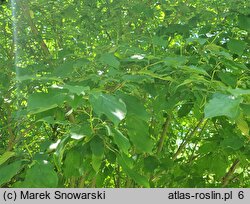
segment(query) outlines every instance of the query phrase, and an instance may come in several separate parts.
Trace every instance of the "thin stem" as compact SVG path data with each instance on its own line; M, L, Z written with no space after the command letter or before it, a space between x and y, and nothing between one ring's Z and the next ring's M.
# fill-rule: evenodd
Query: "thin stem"
M164 124L163 131L162 131L158 146L157 150L157 154L158 154L162 151L164 143L166 136L169 126L171 118L170 114L166 119L165 123Z
M39 40L41 44L40 45L42 49L45 56L50 56L50 52L47 45L46 44L43 39L41 35L40 35L38 30L31 16L30 11L28 4L29 3L23 4L20 2L20 5L23 11L24 11L25 17L27 20L30 26L32 31L35 36L39 37Z
M226 187L231 180L232 177L234 173L240 162L240 160L238 159L236 159L226 174L222 179L222 187Z
M200 120L195 127L190 133L189 135L189 132L183 141L180 145L176 152L173 156L173 160L175 160L185 147L190 138L194 135L202 123L204 119L203 118L201 119Z

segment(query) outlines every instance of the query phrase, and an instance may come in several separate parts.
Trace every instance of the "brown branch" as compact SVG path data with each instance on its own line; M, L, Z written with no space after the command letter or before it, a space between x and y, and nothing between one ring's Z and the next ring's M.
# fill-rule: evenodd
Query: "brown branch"
M169 126L171 118L170 114L166 119L165 123L164 124L163 131L162 131L158 146L157 150L157 154L159 154L162 150L166 136Z
M66 107L67 112L66 115L67 116L69 121L73 124L76 123L75 114L74 116L73 109L71 107L67 106Z
M85 182L87 177L89 173L90 172L87 172L83 175L82 175L79 181L78 188L84 188L85 186Z
M222 187L226 187L231 180L232 177L234 173L240 162L240 160L238 159L236 159L226 174L222 179Z
M15 135L12 130L11 126L9 124L8 128L8 132L10 137L7 149L7 151L11 151L13 148L15 144L15 139L16 139Z
M189 159L189 162L187 163L191 164L192 160L193 161L198 157L200 156L198 155L193 155L195 154L195 150L198 144L198 143L197 141L192 151L192 153ZM207 124L208 120L207 119L203 125L202 130L201 128L200 134L204 131L205 127Z
M190 138L194 135L202 123L204 119L202 118L197 124L195 127L190 133L188 132L182 143L180 145L176 152L173 156L173 160L175 160L185 147Z
M10 107L6 107L7 113L7 121L8 125L7 129L9 136L9 140L7 148L8 151L11 151L13 148L15 144L16 139L16 135L14 134L13 127L11 124L12 124L11 114Z
M125 80L124 82L117 84L111 91L110 89L110 93L113 93L122 88L126 83Z
M30 10L28 4L29 3L22 4L20 1L20 5L29 24L34 35L37 36L40 42L40 45L45 56L50 56L50 53L48 48L42 37L39 32L38 29L33 21L32 16L31 18Z

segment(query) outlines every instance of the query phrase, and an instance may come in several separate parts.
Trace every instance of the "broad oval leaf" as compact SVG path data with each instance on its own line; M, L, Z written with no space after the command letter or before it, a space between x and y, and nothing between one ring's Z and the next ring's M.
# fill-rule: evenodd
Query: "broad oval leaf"
M135 146L138 152L145 152L150 153L152 150L153 146L153 142L151 138L150 138L148 125L147 122L144 121L140 119L135 116L129 116L126 121L127 126L128 130L128 134L130 139Z
M29 96L28 101L28 110L30 114L35 114L49 110L59 106L64 102L66 95L65 93L58 91L52 91L48 93L34 93Z
M110 66L115 68L119 68L120 64L120 62L118 60L113 54L109 53L104 53L106 54L102 54L99 60L104 64L110 65Z
M227 45L228 49L233 53L240 55L242 55L247 45L246 43L240 40L232 39L227 43Z
M58 184L58 177L52 165L47 161L41 161L37 163L29 169L27 171L24 182L20 185L27 188L56 188Z
M66 155L63 166L63 171L66 178L74 177L78 177L81 176L82 169L83 165L82 164L83 158L80 151L76 149L71 149Z
M121 99L111 95L97 92L98 93L92 93L89 98L90 102L93 107L94 112L100 116L100 115L104 114L117 126L121 120L123 120L125 117L127 112L125 103Z
M17 161L15 162L14 162L10 164L2 166L0 166L0 174L1 172L0 181L0 186L1 186L6 183L10 181L22 168L22 163L21 161Z
M150 117L149 113L147 112L145 107L143 103L144 102L140 100L134 96L126 94L121 94L118 96L121 96L122 100L125 102L127 110L127 115L135 115L139 118L145 121L148 121Z
M227 116L227 117L235 119L238 115L240 110L239 106L242 100L241 98L238 98L231 95L227 95L219 93L215 93L217 94L214 94L212 99L205 105L205 118L212 118L218 116Z
M94 156L95 155L97 157L102 157L104 153L104 145L103 141L100 137L96 136L91 140L90 144L91 150Z

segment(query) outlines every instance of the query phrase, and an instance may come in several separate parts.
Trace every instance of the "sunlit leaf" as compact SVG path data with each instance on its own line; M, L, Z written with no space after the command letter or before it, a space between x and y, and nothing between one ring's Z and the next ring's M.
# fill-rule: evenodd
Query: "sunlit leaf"
M93 106L94 112L100 116L103 114L104 114L116 125L118 125L120 121L124 119L126 115L127 112L125 103L121 99L111 95L100 93L92 93L89 99L92 106Z
M204 110L206 119L207 118L210 118L218 116L226 116L230 118L235 118L238 116L239 112L240 111L239 106L242 100L241 98L237 98L231 95L228 95L217 93L215 94L214 94L212 98L205 106L205 110Z
M4 154L0 156L0 165L1 165L7 161L9 159L15 155L15 153L13 152L7 151L5 152L4 153Z

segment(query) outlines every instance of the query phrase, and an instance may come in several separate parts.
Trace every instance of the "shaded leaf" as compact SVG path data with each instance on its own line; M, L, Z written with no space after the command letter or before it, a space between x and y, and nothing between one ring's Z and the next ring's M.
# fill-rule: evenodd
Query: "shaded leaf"
M188 114L191 110L193 107L193 103L185 103L187 104L183 104L180 109L179 109L177 113L179 117L183 117L187 115L188 115Z
M144 161L144 166L145 170L152 173L152 171L153 173L155 169L159 166L159 162L157 158L153 156L149 156L145 158Z
M153 147L153 142L151 138L150 137L148 130L149 130L148 125L146 122L140 119L135 116L131 116L127 118L126 122L128 130L128 134L130 139L135 146L138 151L141 152L151 152Z
M110 65L110 66L115 68L119 68L120 64L120 63L114 55L110 53L104 53L106 54L102 54L99 60L104 64Z
M104 153L104 145L103 141L100 137L96 136L91 140L90 145L90 146L92 153L92 166L95 171L98 172L102 162L102 160Z
M100 157L98 157L94 155L92 157L92 162L91 162L93 169L97 172L98 172L100 167L102 163L102 158Z
M237 150L241 148L244 144L244 140L236 135L231 134L229 135L222 141L221 145L224 147L228 147L234 149L232 150Z
M128 138L123 135L119 130L115 129L114 130L113 136L114 138L114 142L116 143L120 150L127 154L130 147L131 146L129 141Z
M183 65L187 62L187 58L183 56L176 56L174 57L166 57L164 60L165 65L170 66L179 67L177 66Z
M147 112L145 107L142 101L137 98L134 96L129 95L125 94L121 94L118 96L121 96L122 100L125 102L127 110L127 114L130 115L135 115L139 118L145 121L148 121L150 117L149 113Z
M34 165L29 169L28 169L26 174L25 179L22 185L27 188L56 188L58 184L58 177L52 165L47 161L39 162Z
M0 174L1 172L0 181L0 186L1 186L6 183L10 181L22 168L22 163L21 161L17 161L15 162L14 162L10 164L2 166L0 166Z
M91 150L94 156L95 155L97 157L102 157L104 153L104 145L103 141L100 137L96 136L91 140L90 144Z
M79 149L71 149L66 155L63 165L63 170L65 177L69 178L72 177L77 177L81 176L81 174L83 170L83 166L82 164L83 158Z
M245 30L250 31L250 17L248 16L243 15L239 15L238 20L238 24L240 28Z
M118 156L118 162L122 167L123 169L135 182L144 187L149 188L150 186L148 181L147 178L141 175L134 170L128 167L125 162L121 156Z
M242 55L244 50L245 50L246 47L246 43L244 41L233 39L231 39L227 44L228 49L233 53L240 55Z

